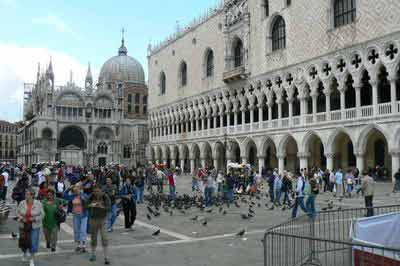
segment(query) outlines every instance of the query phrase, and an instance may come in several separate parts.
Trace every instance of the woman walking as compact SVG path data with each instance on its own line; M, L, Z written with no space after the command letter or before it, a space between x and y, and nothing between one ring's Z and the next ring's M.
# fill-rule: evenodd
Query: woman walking
M25 196L25 200L21 202L18 206L17 211L17 216L18 218L20 231L19 246L23 252L23 261L27 261L28 253L30 253L30 266L34 266L34 257L35 253L37 253L39 245L40 229L42 225L42 221L44 213L42 205L40 201L34 199L35 197L35 193L33 189L30 188L26 190Z
M88 213L85 207L85 204L88 199L88 195L83 192L79 184L78 184L66 190L64 198L68 201L68 213L73 213L73 221L74 239L77 244L76 252L82 252L82 253L86 252L87 225L88 221Z
M49 188L47 198L42 201L44 213L43 226L43 230L46 242L46 247L53 252L57 251L56 250L57 239L58 239L59 224L56 217L58 210L63 208L65 201L56 197L55 196L55 191Z

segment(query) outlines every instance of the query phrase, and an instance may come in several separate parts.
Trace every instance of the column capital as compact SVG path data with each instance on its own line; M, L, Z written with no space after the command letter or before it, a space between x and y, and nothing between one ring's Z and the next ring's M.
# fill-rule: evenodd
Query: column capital
M364 157L365 153L359 152L354 152L354 155L357 157Z
M326 158L333 158L334 157L334 153L326 153L324 154Z
M400 157L400 150L392 150L389 152L392 157Z
M302 159L309 158L310 157L310 153L308 152L298 152L297 155L299 158L304 158Z

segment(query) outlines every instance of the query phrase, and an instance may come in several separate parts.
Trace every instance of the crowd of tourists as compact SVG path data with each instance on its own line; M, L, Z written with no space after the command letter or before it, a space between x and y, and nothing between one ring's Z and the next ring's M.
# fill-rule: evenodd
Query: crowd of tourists
M113 232L113 226L120 212L124 213L124 225L127 230L131 230L135 222L137 213L137 204L144 204L145 190L152 195L165 193L169 202L177 201L177 177L183 172L178 168L169 168L164 165L152 165L130 169L121 165L110 165L106 167L95 167L91 168L68 166L61 162L34 164L28 167L21 165L16 166L11 172L9 164L0 166L0 200L6 200L10 180L16 178L16 183L9 195L17 204L16 219L19 223L18 244L23 253L23 260L29 261L30 266L34 266L34 257L38 250L41 231L43 232L47 248L52 252L56 252L59 229L66 220L68 215L72 217L73 230L77 253L86 253L88 234L90 234L90 261L95 261L98 234L101 238L105 264L110 264L107 233ZM361 173L355 168L350 170L324 171L318 168L302 169L297 173L285 171L279 174L277 169L263 169L259 174L249 165L229 164L226 172L206 167L197 170L191 181L193 197L200 200L203 208L212 207L217 200L232 203L241 195L256 195L263 192L268 198L268 208L273 209L291 210L291 218L296 217L299 207L311 218L316 216L315 200L320 193L331 193L333 197L351 197L361 192L365 198L365 204L368 209L367 217L373 215L374 176L377 170L371 170ZM395 175L396 183L393 191L400 191L400 170Z

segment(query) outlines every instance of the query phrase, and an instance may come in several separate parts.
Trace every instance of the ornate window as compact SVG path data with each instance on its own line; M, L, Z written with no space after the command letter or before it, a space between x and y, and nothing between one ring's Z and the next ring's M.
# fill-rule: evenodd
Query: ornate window
M356 13L356 7L355 0L335 0L334 3L334 27L338 27L349 24L355 21Z
M159 87L160 85L160 95L165 95L166 91L166 77L164 72L161 72L160 76L160 80L159 83L160 81Z
M180 72L179 70L180 76L179 74L180 82L180 86L183 87L187 85L187 66L186 62L182 62L180 66Z
M212 77L214 74L214 55L212 50L208 50L206 58L206 77Z
M273 51L286 48L286 34L285 23L284 19L280 16L276 18L272 28L272 51Z
M234 68L239 67L243 65L243 44L241 40L239 39L237 39L234 46Z

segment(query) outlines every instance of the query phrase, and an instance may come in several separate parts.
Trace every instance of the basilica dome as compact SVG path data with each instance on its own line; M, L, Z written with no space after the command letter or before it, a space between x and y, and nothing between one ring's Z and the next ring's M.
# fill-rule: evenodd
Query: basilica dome
M100 83L117 82L126 82L144 85L145 83L145 77L143 68L141 64L134 58L127 55L127 49L124 44L124 39L122 39L122 44L118 51L118 55L111 58L106 61L103 65L100 72L99 79Z

